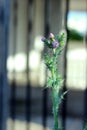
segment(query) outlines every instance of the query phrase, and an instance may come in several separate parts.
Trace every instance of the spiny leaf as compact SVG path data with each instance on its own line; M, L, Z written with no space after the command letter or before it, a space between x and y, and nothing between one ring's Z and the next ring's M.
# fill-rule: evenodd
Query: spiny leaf
M60 128L58 128L58 130L63 130Z
M84 130L87 130L87 122L86 122Z
M56 54L59 55L60 55L64 48L66 41L67 35L66 37L66 32L64 31L60 32L56 37L56 38L60 44L60 45L56 50Z
M57 38L59 42L61 47L65 47L64 46L66 42L66 37L67 39L66 32L65 31L61 31L59 34L58 36L57 34Z
M60 100L64 99L64 97L67 93L69 91L66 91L62 93L60 97L62 99Z
M48 88L52 87L53 81L50 77L47 79L47 87L50 87Z

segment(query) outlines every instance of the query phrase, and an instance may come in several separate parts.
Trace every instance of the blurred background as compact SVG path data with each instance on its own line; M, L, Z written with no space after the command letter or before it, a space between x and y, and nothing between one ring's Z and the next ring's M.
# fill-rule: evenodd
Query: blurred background
M68 92L64 99L59 112L60 116L59 119L59 123L60 127L64 127L64 130L82 130L84 126L84 123L87 119L87 0L27 0L0 0L0 130L20 130L18 129L25 130L53 130L53 119L51 97L49 89L44 89L46 85L46 73L47 71L44 64L43 54L46 49L41 41L42 36L48 36L50 32L56 35L62 30L66 30L67 34L67 39L65 48L61 56L59 57L58 62L59 72L63 75L64 79L64 83L62 91L68 90Z

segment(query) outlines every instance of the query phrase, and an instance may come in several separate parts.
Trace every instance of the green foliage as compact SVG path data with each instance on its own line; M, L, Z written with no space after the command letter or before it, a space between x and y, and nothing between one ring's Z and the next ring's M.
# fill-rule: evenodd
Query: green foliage
M44 56L45 62L46 65L49 70L53 69L52 68L53 62L53 60L49 55L45 54Z
M58 128L58 130L63 130L60 128Z
M87 122L86 122L84 130L87 130Z
M47 80L47 87L51 88L53 84L53 82L52 78L49 77Z
M51 88L52 92L51 96L52 98L53 109L54 121L54 130L62 130L62 129L58 127L58 114L59 106L64 98L64 97L67 92L68 91L66 91L61 94L60 91L63 85L63 81L62 77L58 72L58 56L60 55L64 48L66 40L66 33L64 32L59 33L57 36L54 36L51 32L48 38L43 37L42 42L43 40L44 44L50 51L49 52L51 53L45 53L44 55L45 63L47 67L48 71L49 70L51 74L52 75L48 76L47 81L47 87L50 88ZM72 30L70 31L69 32L69 38L73 40L82 40L82 36L79 35L76 31ZM84 129L85 130L87 130L87 122Z
M61 32L61 33L58 34L60 35L54 36L51 32L48 38L44 38L43 36L42 42L43 41L45 46L51 51L49 51L50 53L51 54L47 53L44 55L45 63L51 74L50 77L47 78L47 87L51 88L52 92L52 99L53 107L54 123L54 129L56 130L60 130L62 129L58 128L58 112L59 106L62 101L64 97L64 95L68 92L65 92L61 94L60 95L60 91L63 85L63 81L62 77L58 72L58 57L61 53L64 48L66 40L66 34L65 32Z
M78 41L82 41L83 40L83 36L75 30L68 30L68 38L69 40L73 40L74 42L74 40Z
M66 41L66 33L64 32L60 32L59 35L56 36L56 38L59 42L60 43L60 47L63 47L64 48Z

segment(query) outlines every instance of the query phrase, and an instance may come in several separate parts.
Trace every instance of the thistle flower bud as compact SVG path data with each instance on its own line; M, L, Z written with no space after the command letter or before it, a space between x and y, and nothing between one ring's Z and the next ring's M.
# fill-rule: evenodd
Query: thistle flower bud
M46 40L45 36L44 38L43 36L41 39L42 42L45 42Z
M53 41L52 44L53 48L58 48L59 46L59 42L55 41Z
M50 33L49 38L52 39L54 38L54 34L52 33Z

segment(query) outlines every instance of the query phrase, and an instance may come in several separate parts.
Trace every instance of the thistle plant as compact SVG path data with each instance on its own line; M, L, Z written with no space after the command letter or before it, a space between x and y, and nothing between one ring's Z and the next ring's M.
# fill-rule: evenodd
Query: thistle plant
M58 115L60 103L61 103L63 98L66 93L67 92L65 92L61 94L60 95L60 91L63 85L63 80L61 75L59 74L58 69L58 57L61 53L64 48L66 39L66 33L64 32L59 33L57 36L54 36L54 34L50 33L48 38L44 37L41 38L43 39L41 39L44 44L44 47L45 45L47 49L48 47L48 52L44 54L45 63L47 67L47 68L50 72L50 74L51 75L47 76L47 87L51 89L52 105L53 109L54 121L54 130L61 130L58 125Z

